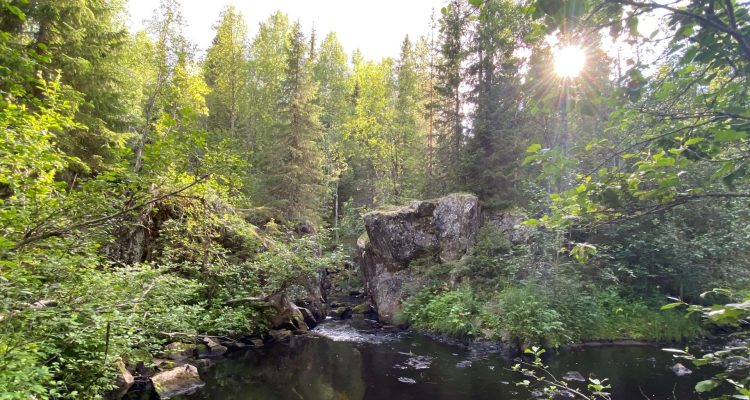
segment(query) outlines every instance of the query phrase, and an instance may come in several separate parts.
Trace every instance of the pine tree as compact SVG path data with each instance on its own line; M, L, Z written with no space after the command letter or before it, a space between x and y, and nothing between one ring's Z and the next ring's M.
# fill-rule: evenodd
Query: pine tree
M286 51L286 63L285 74L281 92L281 101L277 117L279 122L275 129L274 144L270 150L275 156L272 169L269 173L268 190L275 206L283 211L288 220L316 220L323 189L322 154L319 145L323 136L323 128L319 120L320 107L314 104L314 100L317 88L312 78L312 66L309 59L309 48L300 26L297 22L290 31Z

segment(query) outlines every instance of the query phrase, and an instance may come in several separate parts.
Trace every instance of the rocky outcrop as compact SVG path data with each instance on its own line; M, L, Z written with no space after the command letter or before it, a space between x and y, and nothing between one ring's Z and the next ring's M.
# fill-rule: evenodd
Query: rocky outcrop
M453 194L435 200L415 201L403 207L395 207L373 211L363 216L366 232L358 241L359 260L364 280L366 293L371 299L381 321L393 324L395 313L399 310L405 284L413 280L415 275L410 266L414 260L427 259L431 262L445 262L459 259L474 244L480 224L480 205L477 197L470 194Z
M204 382L201 380L196 367L190 364L186 364L154 375L151 379L154 388L160 399L166 399L180 395L190 393L205 385Z

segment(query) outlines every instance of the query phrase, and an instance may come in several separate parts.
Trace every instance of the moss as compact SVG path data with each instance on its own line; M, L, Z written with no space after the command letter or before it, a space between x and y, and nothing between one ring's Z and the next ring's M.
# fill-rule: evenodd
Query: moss
M363 314L372 311L372 309L370 305L366 303L362 303L352 308L352 313L357 314Z

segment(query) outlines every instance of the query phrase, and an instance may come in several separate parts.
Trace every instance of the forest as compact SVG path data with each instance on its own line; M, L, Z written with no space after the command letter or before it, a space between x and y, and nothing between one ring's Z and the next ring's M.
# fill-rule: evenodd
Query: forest
M447 0L418 37L404 37L398 58L369 59L363 49L346 52L335 32L318 32L279 11L252 27L233 5L221 10L210 47L200 50L187 39L180 0L162 0L141 32L127 28L126 0L0 0L0 400L122 398L118 375L153 363L169 342L216 338L237 345L278 340L280 314L303 308L310 327L335 311L334 295L362 295L362 307L384 308L371 300L362 244L377 246L370 224L377 217L404 213L407 205L475 195L481 205L481 223L471 235L472 245L450 260L423 249L406 263L414 282L404 283L398 309L385 325L462 340L502 342L531 353L530 369L543 369L540 353L586 342L630 340L667 346L690 368L718 371L694 387L699 398L750 399L750 344L743 335L750 313L750 174L750 6L741 0ZM719 351L697 354L686 343L709 336L733 344ZM607 387L597 380L579 398L607 398ZM521 379L542 379L528 371ZM552 399L561 388L543 392Z

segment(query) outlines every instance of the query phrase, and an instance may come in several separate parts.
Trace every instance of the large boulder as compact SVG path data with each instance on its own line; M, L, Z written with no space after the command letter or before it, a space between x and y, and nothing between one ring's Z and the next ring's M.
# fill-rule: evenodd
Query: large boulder
M426 258L431 262L445 262L459 259L473 246L480 224L480 206L478 198L471 194L452 194L435 200L415 201L405 206L388 208L374 211L363 216L366 232L357 242L358 254L367 294L371 298L381 321L392 324L404 294L404 285L414 280L415 275L410 266L413 261Z
M506 235L511 244L520 244L527 243L532 239L535 229L531 227L523 225L523 221L527 219L526 215L522 213L510 211L501 211L488 216L487 221L490 224L496 227L501 234Z
M113 400L119 400L123 398L128 391L133 386L134 382L134 378L133 376L122 361L118 361L115 365L117 370L117 376L115 384L116 386L109 394L106 398Z
M151 379L154 388L160 399L166 399L177 396L191 393L205 385L200 378L197 368L191 364L186 364L154 375Z

